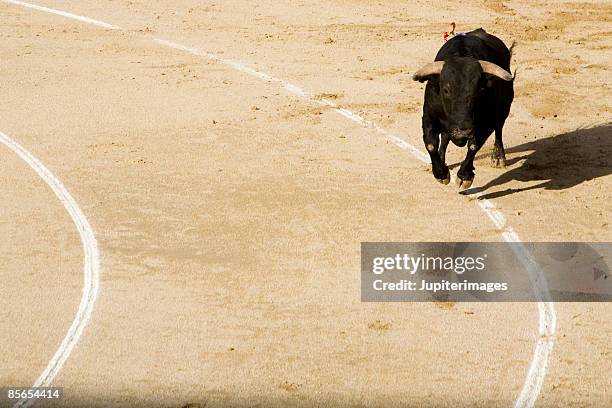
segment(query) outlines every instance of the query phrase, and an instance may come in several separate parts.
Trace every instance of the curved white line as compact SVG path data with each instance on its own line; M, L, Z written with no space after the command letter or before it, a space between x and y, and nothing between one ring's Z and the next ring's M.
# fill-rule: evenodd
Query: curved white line
M511 227L507 225L505 216L488 200L476 200L478 205L500 232L504 241L520 243L513 247L521 260L525 262L529 274L534 286L534 292L538 300L539 322L539 338L536 344L533 357L522 389L514 404L514 408L534 407L539 394L546 374L549 357L553 347L556 330L556 314L554 305L549 299L548 289L540 284L544 279L541 271L529 252L522 244L518 235ZM429 157L423 153L418 148L357 114L346 109L340 108L333 102L323 99L319 100L295 85L266 73L258 71L241 63L222 58L214 54L208 53L192 47L161 39L153 39L159 44L193 54L202 56L229 66L234 69L265 81L279 83L285 90L294 95L310 102L331 107L337 113L367 128L371 128L383 135L400 148L409 152L422 162L429 163ZM5 2L19 5L63 16L105 28L120 28L110 24L65 12L15 0L0 0Z
M92 228L76 202L63 185L44 165L27 150L4 133L0 132L0 142L9 148L28 164L53 191L70 215L79 233L82 243L84 255L83 284L81 299L76 315L68 331L59 347L45 369L33 385L33 387L42 387L49 386L64 364L78 342L91 315L99 290L99 275L100 263L98 247ZM35 400L22 399L15 404L13 408L22 408L30 406Z

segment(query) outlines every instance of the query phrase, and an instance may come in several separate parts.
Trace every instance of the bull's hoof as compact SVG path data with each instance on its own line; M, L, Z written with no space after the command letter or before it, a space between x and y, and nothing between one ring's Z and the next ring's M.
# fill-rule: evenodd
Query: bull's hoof
M495 168L505 168L506 166L506 161L504 149L499 147L495 145L492 150L491 157L491 166Z
M492 156L491 159L491 166L494 168L505 168L506 166L506 162L505 158L503 158Z
M436 177L436 180L440 183L444 185L448 185L450 182L450 175L448 176L444 179L437 179Z
M455 183L457 187L461 190L463 190L467 189L471 186L473 182L473 178L468 180L464 180L457 176L455 180Z

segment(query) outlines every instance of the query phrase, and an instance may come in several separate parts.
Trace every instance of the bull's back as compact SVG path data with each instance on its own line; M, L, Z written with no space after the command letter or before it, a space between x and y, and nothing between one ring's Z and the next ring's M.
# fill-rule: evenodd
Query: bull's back
M488 33L481 28L461 35L457 35L445 43L438 52L434 61L444 61L453 56L466 57L470 57L481 60L492 62L509 71L510 71L510 63L511 55L510 51L500 39Z

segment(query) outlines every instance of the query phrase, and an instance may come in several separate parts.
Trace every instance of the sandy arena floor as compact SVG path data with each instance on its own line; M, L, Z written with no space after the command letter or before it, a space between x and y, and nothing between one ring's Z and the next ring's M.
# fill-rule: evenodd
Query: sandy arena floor
M409 75L434 57L450 21L456 21L460 32L482 27L510 44L515 39L516 97L504 134L509 166L502 170L489 167L490 140L476 163L476 182L524 241L612 241L612 70L612 3L608 1L479 1L469 2L332 0L278 1L39 0L38 4L121 26L117 31L0 1L0 130L21 144L54 173L78 203L96 235L101 256L101 287L90 321L53 384L66 389L60 406L195 407L404 407L513 406L524 385L538 336L538 307L531 303L361 303L359 245L363 241L500 241L500 233L470 197L435 182L427 166L376 131L287 92L280 83L263 81L214 60L163 46L153 39L171 40L268 73L360 115L422 149L420 122L423 87ZM81 240L70 216L43 180L12 151L0 144L0 386L31 386L42 373L69 329L81 299L84 260ZM556 303L558 326L546 375L535 404L539 407L612 407L612 305L601 303ZM448 158L456 164L464 152L451 146Z

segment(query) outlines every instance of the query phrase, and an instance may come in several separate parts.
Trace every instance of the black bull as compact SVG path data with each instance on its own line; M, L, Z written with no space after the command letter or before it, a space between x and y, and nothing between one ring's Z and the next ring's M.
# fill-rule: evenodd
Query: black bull
M467 33L455 36L443 45L437 54L434 62L423 67L414 74L413 79L422 82L427 81L425 92L422 122L425 146L431 158L433 175L440 182L447 185L450 180L450 174L445 162L445 155L449 140L458 146L468 146L467 154L457 173L457 185L462 189L470 187L474 178L474 157L494 130L495 143L492 155L492 164L497 167L505 167L505 154L502 139L502 130L514 97L513 78L510 72L511 49L508 49L500 39L487 33L482 28Z

